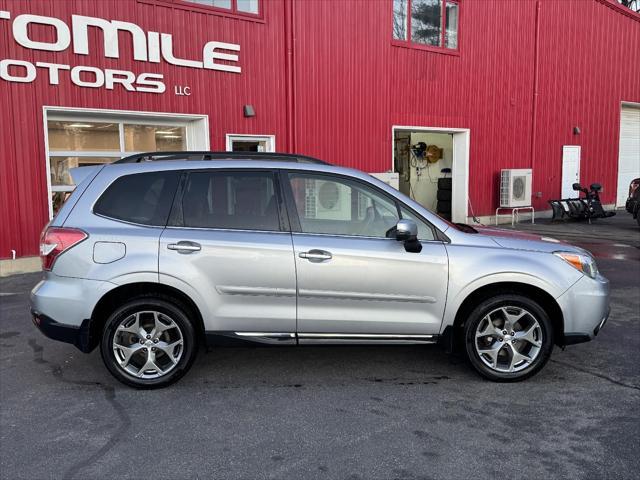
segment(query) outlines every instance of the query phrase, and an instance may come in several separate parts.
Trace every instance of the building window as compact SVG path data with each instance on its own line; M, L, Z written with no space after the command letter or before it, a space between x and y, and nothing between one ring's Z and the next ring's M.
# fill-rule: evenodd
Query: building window
M52 197L52 210L54 215L75 187L69 170L76 167L109 163L134 153L150 151L181 151L187 148L185 125L171 124L160 125L126 120L116 121L54 120L47 120L48 152L49 171Z
M458 33L459 5L457 0L393 0L393 37L394 41L422 48L433 49L458 50Z
M201 6L210 7L214 9L231 13L260 15L259 0L173 0L174 3L196 4Z

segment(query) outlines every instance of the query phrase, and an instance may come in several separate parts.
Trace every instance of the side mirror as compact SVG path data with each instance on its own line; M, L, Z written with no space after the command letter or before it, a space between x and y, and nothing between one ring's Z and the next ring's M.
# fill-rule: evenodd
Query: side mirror
M572 189L575 191L581 191L582 189L581 185L578 183L573 183L572 185Z
M418 240L417 236L418 234L418 228L416 222L410 219L400 219L396 225L395 234L396 240L403 241L407 252L419 253L422 249L422 246Z
M417 224L413 220L407 219L399 220L396 226L396 233L395 231L396 240L400 241L404 241L417 240Z

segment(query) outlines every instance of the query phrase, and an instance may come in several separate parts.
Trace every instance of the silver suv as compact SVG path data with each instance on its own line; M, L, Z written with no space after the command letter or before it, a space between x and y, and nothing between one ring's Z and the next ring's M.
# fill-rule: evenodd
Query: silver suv
M510 382L530 377L545 365L555 344L562 346L591 340L605 323L609 309L609 287L589 252L553 239L497 229L450 224L386 184L362 172L286 154L247 155L183 153L179 155L140 155L105 166L83 167L74 172L77 188L42 234L41 244L44 278L30 293L33 321L47 337L75 344L82 352L89 352L99 345L105 365L118 380L137 388L165 387L185 375L201 346L253 343L275 345L352 344L443 344L449 351L464 350L472 366L487 379Z

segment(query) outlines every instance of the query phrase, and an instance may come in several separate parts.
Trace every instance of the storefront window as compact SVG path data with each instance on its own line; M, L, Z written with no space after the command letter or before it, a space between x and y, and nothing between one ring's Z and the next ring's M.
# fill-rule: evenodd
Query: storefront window
M111 157L88 157L66 156L50 156L50 174L52 187L68 186L73 187L74 183L69 172L70 169L82 166L88 166L109 163L113 162L117 158Z
M133 153L151 151L181 151L187 149L186 134L186 126L171 124L159 125L121 121L67 120L48 120L47 129L52 209L55 214L75 187L70 172L72 168L110 163Z
M393 25L392 36L393 40L412 46L430 49L458 50L458 30L459 6L457 1L453 0L393 0Z
M184 150L186 146L185 127L173 127L146 125L136 125L124 124L125 148L125 152L162 151L179 151Z
M49 151L120 151L119 134L119 128L117 123L58 121L51 121L48 123Z

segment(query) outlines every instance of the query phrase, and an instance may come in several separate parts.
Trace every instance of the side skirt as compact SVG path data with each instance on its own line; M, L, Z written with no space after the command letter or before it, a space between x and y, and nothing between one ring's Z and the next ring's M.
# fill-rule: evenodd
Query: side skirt
M219 331L207 331L206 336L206 342L208 346L281 346L312 345L369 344L373 345L390 344L434 344L439 342L439 335L427 335L423 334L417 335L373 334L302 333L298 334L290 332L241 332Z

